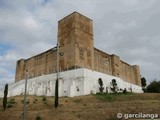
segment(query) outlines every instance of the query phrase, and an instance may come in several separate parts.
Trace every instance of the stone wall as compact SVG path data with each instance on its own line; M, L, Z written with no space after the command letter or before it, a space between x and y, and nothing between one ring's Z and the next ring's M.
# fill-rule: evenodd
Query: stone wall
M29 78L40 76L46 74L50 74L56 72L56 54L57 54L55 49L51 49L47 51L37 55L25 60L26 59L22 59L18 61L17 60L16 73L15 78L16 82L20 80L25 79L25 71L28 70L29 72Z
M94 70L104 73L111 75L116 76L126 81L127 82L128 82L141 86L140 79L140 73L139 66L135 65L131 65L121 60L119 56L115 55L114 54L110 55L102 51L95 48L94 55L94 60L95 58L94 63L95 61L94 66Z

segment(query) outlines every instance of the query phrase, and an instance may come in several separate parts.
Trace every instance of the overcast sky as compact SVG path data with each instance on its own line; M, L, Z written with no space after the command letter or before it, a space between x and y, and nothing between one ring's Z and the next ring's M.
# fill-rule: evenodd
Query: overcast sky
M95 47L104 51L110 54L115 54L119 56L123 60L131 64L136 64L140 66L141 71L141 75L145 77L148 82L152 81L156 79L160 80L160 55L159 51L160 47L160 0L0 0L0 85L7 83L13 82L14 80L16 66L16 62L18 59L25 58L25 59L49 49L56 45L57 35L57 27L58 21L67 15L75 11L76 11L92 19L93 20L94 36L94 41Z

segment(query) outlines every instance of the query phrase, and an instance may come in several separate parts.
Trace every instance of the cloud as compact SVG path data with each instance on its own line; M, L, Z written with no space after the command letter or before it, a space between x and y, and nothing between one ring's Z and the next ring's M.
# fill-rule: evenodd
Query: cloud
M18 57L16 53L12 51L7 51L5 54L1 55L0 56L0 86L2 86L6 84L6 83L10 83L14 81L15 71L15 64Z
M102 50L111 54L113 53L118 55L123 60L127 62L132 64L136 64L140 65L141 69L141 74L145 77L150 81L155 78L160 79L159 68L156 66L160 66L159 61L160 57L158 53L160 45L159 41L160 37L160 28L159 24L160 18L160 2L157 0L113 0L103 0L99 1L95 0L84 0L86 1L78 0L68 0L70 1L62 0L21 0L23 1L15 0L1 0L0 3L0 83L5 83L14 80L15 66L16 68L16 61L21 58L27 58L40 53L53 47L56 45L57 35L58 21L67 15L75 11L77 11L93 20L94 36L94 43L96 47Z
M32 17L29 17L25 19L24 22L25 27L29 29L29 30L36 31L36 30L41 29L40 23L39 25Z
M136 22L133 20L132 20L128 23L124 23L126 24L120 23L116 23L118 22L113 23L113 29L121 30L130 29L136 27Z
M124 0L124 4L128 6L133 6L137 5L140 1L138 0Z

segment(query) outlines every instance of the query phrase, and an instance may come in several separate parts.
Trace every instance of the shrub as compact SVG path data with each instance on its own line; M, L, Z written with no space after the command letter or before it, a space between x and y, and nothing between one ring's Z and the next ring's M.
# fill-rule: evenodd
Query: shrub
M41 117L38 115L37 115L35 120L41 120Z
M39 100L36 99L34 99L33 103L35 103Z
M43 97L42 100L45 101L47 100L46 97Z
M99 78L98 81L100 88L99 86L100 93L103 93L104 87L103 86L103 82L101 78Z
M143 76L141 79L141 83L143 92L146 92L146 84L147 86L146 80Z
M128 93L127 92L126 87L123 91L124 94Z
M27 99L26 104L29 104L31 102L28 100Z
M111 86L112 86L111 89L115 94L117 91L117 86L116 79L112 79Z
M8 104L15 104L16 103L14 98L10 99L7 103Z
M7 103L7 108L9 108L14 107L12 106L16 103L14 98L10 99Z
M16 103L14 98L13 98L11 99L10 99L8 103L13 104L15 104Z
M9 108L13 107L13 104L8 104L7 107Z
M26 101L26 104L29 104L30 102L28 98ZM21 100L22 104L24 104L24 100Z
M24 100L21 100L21 103L24 104Z
M83 106L87 106L86 102L85 104L84 102Z

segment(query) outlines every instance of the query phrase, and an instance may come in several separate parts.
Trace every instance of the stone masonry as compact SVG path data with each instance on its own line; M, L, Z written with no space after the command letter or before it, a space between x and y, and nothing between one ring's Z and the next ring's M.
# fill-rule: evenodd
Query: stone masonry
M93 21L77 12L73 12L73 13L65 17L58 22L58 41L60 45L59 48L60 52L64 52L63 56L59 56L60 60L59 59L60 67L60 71L66 71L71 69L84 68L91 69L89 70L101 72L106 74L118 77L122 79L127 82L140 86L141 86L140 77L140 71L139 66L135 65L131 65L121 60L119 56L113 54L111 55L100 50L94 47L93 32ZM15 80L16 82L25 79L25 70L29 70L29 78L32 78L43 75L51 74L56 72L57 51L56 47L27 59L21 59L17 61Z

